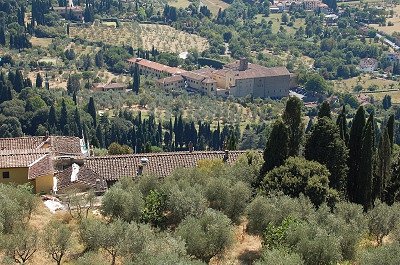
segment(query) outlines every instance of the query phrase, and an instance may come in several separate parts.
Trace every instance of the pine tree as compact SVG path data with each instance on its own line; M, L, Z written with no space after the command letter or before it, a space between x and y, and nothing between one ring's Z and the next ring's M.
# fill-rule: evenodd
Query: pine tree
M260 184L266 173L276 167L283 165L284 161L288 158L289 150L289 133L288 129L282 121L278 119L274 124L270 135L263 153L264 162L260 172L260 175L258 181L257 186Z
M95 129L97 126L97 114L95 105L93 97L90 97L88 105L88 112L91 116L93 120L93 123Z
M318 114L318 118L326 117L331 119L331 113L330 104L326 101L324 101L320 106L320 108Z
M360 156L360 167L355 189L356 190L355 195L354 202L364 205L364 210L371 209L374 197L373 190L373 175L374 162L373 158L374 152L374 122L373 113L371 113L363 131L362 146Z
M40 73L37 73L36 80L36 84L34 85L38 88L42 88L43 83L43 79Z
M346 145L348 145L349 138L348 127L347 128L346 112L345 107L344 104L341 112L338 116L336 123L339 128L340 135L341 139L345 142Z
M354 197L357 191L356 185L356 181L357 181L360 168L361 159L360 156L362 145L362 138L363 132L365 125L365 114L364 107L360 106L352 122L352 126L350 131L349 144L348 142L349 154L348 163L349 171L347 181L347 185L348 197L350 201L355 202L355 198Z
M304 133L304 125L302 121L302 114L301 109L302 103L300 99L296 97L291 97L287 100L285 111L283 115L283 120L288 129L289 137L289 156L297 156L300 152L300 148L302 141Z
M308 160L313 160L325 165L331 174L329 178L330 186L331 187L337 190L344 196L346 189L345 177L349 171L347 165L348 151L344 142L340 137L339 130L335 123L327 117L323 117L318 119L317 123L313 126L311 134L306 143L305 148L305 158Z

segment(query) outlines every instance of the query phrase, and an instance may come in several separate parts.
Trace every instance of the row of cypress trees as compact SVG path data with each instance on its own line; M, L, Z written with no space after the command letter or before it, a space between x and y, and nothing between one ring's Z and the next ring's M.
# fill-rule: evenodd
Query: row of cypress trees
M365 110L361 105L352 121L351 129L347 124L346 111L344 107L334 123L331 113L329 103L325 102L320 105L317 121L313 126L303 146L304 136L304 127L301 109L302 105L301 101L295 97L291 97L287 102L285 110L281 120L276 121L273 127L264 152L264 162L256 186L260 185L266 173L276 167L281 166L288 157L303 155L308 160L316 161L326 166L330 173L330 187L336 189L340 197L356 203L362 204L366 210L372 208L375 198L390 203L393 199L391 189L391 163L393 150L394 128L394 115L390 115L386 124L382 124L380 137L377 144L376 139L377 124L374 118L374 112L370 113L367 119Z

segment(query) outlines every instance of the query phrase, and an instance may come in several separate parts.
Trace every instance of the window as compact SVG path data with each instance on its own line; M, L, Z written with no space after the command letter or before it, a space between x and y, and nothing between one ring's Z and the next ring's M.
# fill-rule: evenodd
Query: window
M2 173L3 175L3 179L11 178L10 177L10 176L9 172L4 172Z

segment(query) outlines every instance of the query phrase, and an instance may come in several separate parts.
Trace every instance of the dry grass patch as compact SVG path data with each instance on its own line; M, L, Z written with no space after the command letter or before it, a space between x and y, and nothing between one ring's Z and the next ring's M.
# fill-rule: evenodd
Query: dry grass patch
M45 48L46 48L51 44L53 39L51 38L41 38L33 37L30 39L30 43L31 42L33 46L39 46Z
M356 77L342 80L338 80L332 81L333 85L335 91L342 92L353 92L353 88L358 84L362 85L365 90L367 90L369 86L373 85L377 85L380 89L390 89L392 84L394 89L399 88L399 82L391 80L389 80L381 78L374 78L370 75L365 75L359 76L362 78Z
M208 41L206 39L196 35L177 30L172 27L166 25L150 24L126 23L116 29L102 26L93 26L88 28L82 27L71 27L71 36L78 37L91 41L102 41L108 44L115 45L129 45L135 48L142 48L148 50L152 49L153 44L159 51L179 53L191 49L195 49L199 51L203 51L209 47Z

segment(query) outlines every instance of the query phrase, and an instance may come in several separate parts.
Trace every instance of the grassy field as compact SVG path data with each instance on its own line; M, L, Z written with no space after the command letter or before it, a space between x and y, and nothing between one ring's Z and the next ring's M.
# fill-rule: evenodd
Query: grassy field
M202 4L206 5L211 12L213 16L216 16L220 8L223 10L230 6L226 3L220 0L200 0ZM172 6L179 8L185 8L189 6L190 2L189 0L170 0L169 3Z
M102 41L108 44L119 45L130 45L135 48L140 47L149 50L151 49L153 45L160 51L171 52L177 52L179 53L191 49L195 49L201 52L202 51L208 48L208 41L204 38L200 37L196 35L177 30L172 27L164 25L150 24L124 23L121 27L115 28L100 26L92 26L87 28L83 27L71 27L71 37L79 37L91 41Z
M370 26L380 31L382 31L388 34L392 34L394 32L400 32L400 5L398 5L391 8L390 6L386 7L387 12L388 11L393 8L394 14L395 15L391 18L387 18L386 20L387 24L389 22L391 22L395 25L391 26L380 26L377 24L370 24Z
M293 26L289 27L285 25L281 25L281 20L282 14L280 13L273 13L275 14L271 14L267 17L266 17L262 14L258 14L255 19L256 22L259 23L264 19L268 22L271 21L273 22L272 27L272 29L273 33L277 33L279 30L281 26L286 29L288 33L293 34L294 34L297 29L301 26L302 26L304 27L305 23L305 19L301 18L296 19Z
M33 37L30 39L30 43L31 42L33 46L39 46L45 48L47 48L52 42L52 38L41 38Z
M344 92L353 92L353 88L358 84L362 85L366 91L368 87L372 85L376 85L378 86L380 90L390 89L390 86L393 85L393 89L400 88L399 82L394 81L381 78L373 78L369 75L362 75L360 81L358 77L351 78L343 80L337 80L333 81L334 89L335 91Z

